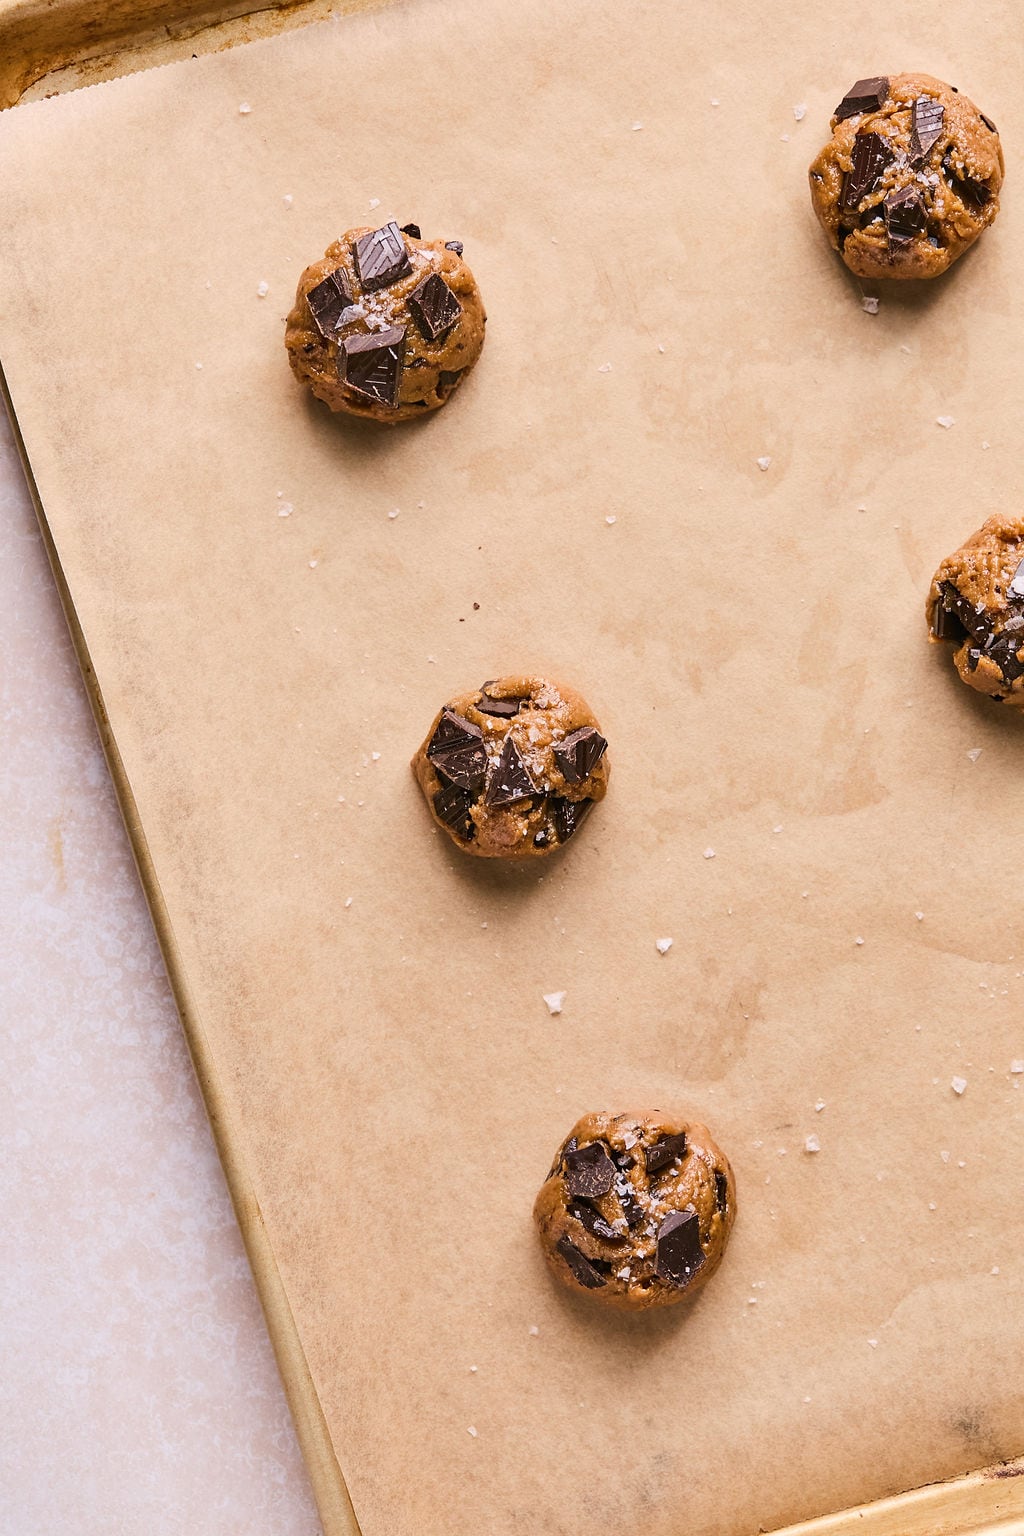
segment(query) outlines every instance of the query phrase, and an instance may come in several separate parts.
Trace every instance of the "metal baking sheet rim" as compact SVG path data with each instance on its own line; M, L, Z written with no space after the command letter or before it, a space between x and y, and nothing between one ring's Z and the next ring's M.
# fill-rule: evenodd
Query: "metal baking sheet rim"
M359 1536L359 1528L333 1447L259 1209L215 1080L201 1023L194 1010L139 816L107 719L97 681L50 533L1 368L0 391L11 421L47 551L170 980L262 1304L326 1536ZM56 71L63 72L56 89L69 89L145 65L218 49L320 18L332 11L353 11L391 0L302 0L253 12L242 4L178 1L170 6L143 0L0 0L0 108L10 106ZM1024 1459L1014 1461L776 1530L774 1536L988 1536L1024 1536Z

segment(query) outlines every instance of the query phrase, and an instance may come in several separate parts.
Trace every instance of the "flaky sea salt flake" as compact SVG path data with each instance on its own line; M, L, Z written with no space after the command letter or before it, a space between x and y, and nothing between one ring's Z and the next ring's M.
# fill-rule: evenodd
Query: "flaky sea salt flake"
M960 1096L964 1093L967 1086L967 1080L961 1076L952 1077L950 1086L955 1093Z
M793 114L794 118L797 122L801 122L806 115L807 111L806 104L801 103L793 105Z
M977 761L981 754L983 749L979 747L976 747L968 750L966 754L972 762L977 762Z
M567 992L563 990L549 994L543 994L543 999L548 1008L549 1014L553 1016L561 1013Z
M252 110L251 106L247 101L243 101L239 106L238 111L240 115L249 115Z
M269 284L264 280L259 283L256 291L258 297L262 298L266 297L269 292Z
M666 954L673 944L673 939L670 937L656 939L656 950L662 955Z
M936 424L945 430L951 429L955 423L955 418L947 415L936 417Z
M804 1147L806 1152L811 1154L819 1152L821 1148L819 1137L812 1133L805 1138Z
M756 459L757 465L762 472L766 472L769 468L772 462L771 456L761 456Z
M861 306L863 311L872 315L877 315L879 311L880 299L876 296L866 295L861 298Z
M706 859L712 859L716 857L716 852L714 848L709 846L703 852L703 857Z

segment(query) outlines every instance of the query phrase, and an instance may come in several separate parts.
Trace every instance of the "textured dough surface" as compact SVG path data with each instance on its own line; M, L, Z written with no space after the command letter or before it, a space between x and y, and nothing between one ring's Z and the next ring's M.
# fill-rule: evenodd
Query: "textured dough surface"
M560 1147L533 1209L546 1261L560 1283L605 1305L632 1311L667 1306L692 1297L704 1286L721 1261L736 1212L735 1184L731 1166L704 1125L671 1112L655 1110L613 1114L600 1111L581 1117ZM683 1284L666 1279L658 1263L659 1235L666 1220L678 1220L678 1213L692 1213L702 1255ZM567 1157L595 1144L610 1156L616 1180L611 1189L595 1198L580 1198L567 1187ZM648 1160L666 1155L655 1150L668 1138L685 1138L680 1152L649 1173Z
M393 283L369 292L363 289L353 251L356 241L373 232L371 226L354 228L328 247L322 260L307 267L298 281L295 303L286 321L285 343L293 373L333 410L389 423L415 418L442 406L476 363L483 345L487 317L473 274L458 252L447 247L443 240L427 241L403 234L411 270ZM339 342L323 336L315 323L307 299L308 293L334 272L340 273L356 306L365 312L345 328L345 334L367 334L397 325L405 329L404 356L396 406L372 399L350 387L339 372ZM409 305L410 296L432 272L441 276L461 305L461 314L450 330L434 340L424 335Z
M832 136L809 169L812 204L822 227L850 270L864 278L931 278L944 272L997 217L1004 166L1002 149L996 128L965 95L928 74L908 73L888 77L888 96L878 109L832 119ZM851 208L844 206L844 192L853 164L856 141L872 134L879 135L892 159ZM890 245L882 209L883 199L912 187L922 200L927 226L904 244ZM939 136L923 156L913 153L913 103L920 98L942 105L943 113Z
M480 857L516 859L546 856L573 837L593 804L605 796L610 767L602 746L600 757L579 780L568 774L563 760L566 740L580 733L593 733L597 743L604 743L595 717L580 694L565 686L535 676L505 676L449 700L437 717L411 764L433 818L462 850ZM446 712L464 720L479 736L486 758L485 777L470 790L456 784L445 774L445 759L430 750ZM488 803L503 754L515 749L537 792L506 804ZM505 718L487 712L488 702L523 700L516 712ZM454 805L439 799L446 791ZM448 807L448 820L439 810Z
M951 641L955 646L953 661L961 678L969 687L1015 708L1024 708L1024 563L1024 519L998 515L991 518L957 550L943 561L933 577L925 608L932 642Z

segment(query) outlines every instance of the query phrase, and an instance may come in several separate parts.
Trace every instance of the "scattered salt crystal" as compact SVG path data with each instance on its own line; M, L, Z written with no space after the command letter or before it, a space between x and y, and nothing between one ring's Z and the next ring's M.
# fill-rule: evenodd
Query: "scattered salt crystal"
M810 1396L804 1396L802 1400L804 1404L809 1404L813 1401Z
M659 353L664 354L666 350L665 346L659 343L657 349Z
M400 509L396 507L397 508L390 509L387 514L389 520L393 520L399 516Z
M1012 1059L1010 1066L1010 1072L1015 1075L1024 1074L1024 1059Z
M866 295L862 297L861 304L862 309L868 314L875 315L879 312L879 306L880 302L877 296Z
M278 516L283 518L291 515L293 511L293 505L289 502L283 502L278 508Z
M943 1162L947 1164L949 1163L951 1154L948 1150L942 1150L940 1153L940 1157Z
M380 206L380 198L371 198L369 201L368 206L371 211Z
M251 113L252 109L250 104L246 101L244 101L239 106L238 110L240 115L247 115Z
M960 1076L954 1076L951 1080L951 1089L958 1095L962 1095L967 1087L967 1080Z
M757 1305L758 1298L754 1297L747 1297L747 1305L752 1306Z
M604 518L607 525L614 525L617 521L616 515L608 515Z
M809 1153L816 1153L820 1151L820 1140L816 1134L810 1134L805 1139L805 1151Z
M983 749L979 747L977 748L969 749L966 754L972 762L976 762L980 756Z
M346 909L350 908L353 902L353 898L354 897L350 896L345 899L344 906ZM339 797L339 799L343 799L343 797Z
M478 1432L476 1428L472 1425L468 1427L468 1432L471 1437L477 1437Z
M597 371L600 373L607 373L611 371L612 366L610 362L606 362L598 367Z
M709 846L704 851L702 856L706 859L713 859L716 855L715 849Z
M477 1365L472 1365L468 1368L470 1373L477 1373L478 1369Z
M379 761L381 757L381 753L377 751L371 751L371 761Z
M856 946L863 946L865 941L863 937L857 936L854 941Z
M670 937L656 939L656 949L661 954L666 954L673 944L673 939Z
M921 911L916 911L914 915L917 921L923 921L924 917L924 913Z
M793 113L794 119L798 122L802 121L806 114L807 110L806 104L800 103L793 106Z
M640 121L635 121L631 123L631 131L637 131L642 130L644 124Z
M318 558L314 557L309 560L308 564L310 569L314 569L318 567L319 562Z
M628 1266L624 1266L623 1268L616 1272L616 1277L628 1282L631 1277L631 1272Z
M717 107L721 104L718 98L710 98L710 103L713 107Z
M283 200L284 206L286 210L290 210L293 205L293 194L283 194Z
M815 1103L814 1107L815 1111L820 1113L826 1106L825 1100L819 1099Z
M931 1211L935 1211L937 1208L937 1203L933 1201L928 1203L928 1209Z
M257 291L257 295L261 298L266 297L269 291L269 285L266 281L262 281L258 284Z
M955 423L955 419L950 416L938 416L935 423L945 430L949 430Z
M785 133L780 136L781 142L790 142L790 135L787 133Z
M772 461L770 456L762 456L757 458L756 462L759 468L762 472L766 472L769 468Z
M534 1337L539 1336L539 1328L535 1325L529 1328L529 1335Z
M957 1166L962 1169L966 1167L966 1161L961 1159L962 1160L958 1160Z
M869 1338L867 1341L870 1347L877 1348L878 1340L874 1338Z
M202 370L203 366L202 362L195 362L195 368L198 370Z
M565 990L548 994L544 994L543 999L549 1009L549 1014L553 1016L561 1013L566 994Z
M981 446L983 450L989 450L991 445L989 441L983 439Z
M777 835L783 832L783 825L777 825L772 828L773 833Z
M993 1266L989 1272L993 1275L998 1275L1000 1271L998 1266Z

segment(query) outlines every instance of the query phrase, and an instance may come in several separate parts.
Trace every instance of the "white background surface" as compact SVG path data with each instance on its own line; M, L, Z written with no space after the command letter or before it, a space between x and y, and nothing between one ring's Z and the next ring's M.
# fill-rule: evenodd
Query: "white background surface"
M0 1332L0 1533L11 1536L317 1536L319 1526L250 1272L6 417L0 412L0 706L3 748L0 781Z

